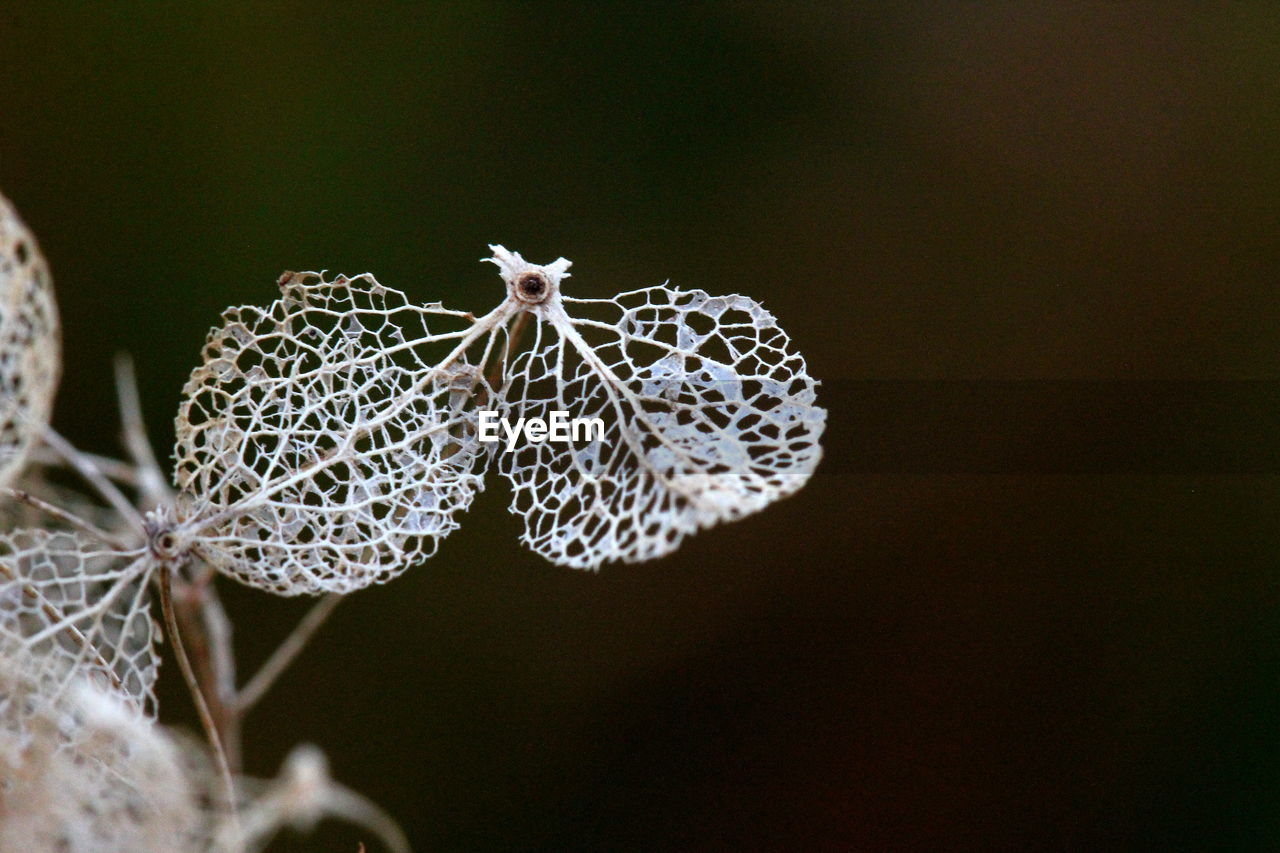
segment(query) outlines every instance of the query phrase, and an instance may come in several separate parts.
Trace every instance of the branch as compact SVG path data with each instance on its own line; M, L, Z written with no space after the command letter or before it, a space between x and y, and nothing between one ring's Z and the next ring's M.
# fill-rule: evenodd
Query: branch
M274 682L292 662L342 599L342 595L331 592L323 598L309 611L285 640L274 652L240 692L236 701L236 707L241 714L247 713L262 697Z
M122 424L124 444L136 468L141 492L148 503L155 505L167 502L172 496L172 492L154 454L146 429L141 406L134 363L128 353L118 353L114 360L115 376Z
M226 754L224 750L208 705L199 687L184 645L174 610L171 589L171 575L173 570L169 565L160 566L160 585L162 609L167 629L173 645L175 656L182 672L213 753L225 789L230 823L238 829L239 820L237 810L235 789Z
M64 438L50 427L45 430L44 441L51 447L73 468L138 532L145 533L144 522L138 511L92 461L87 458Z

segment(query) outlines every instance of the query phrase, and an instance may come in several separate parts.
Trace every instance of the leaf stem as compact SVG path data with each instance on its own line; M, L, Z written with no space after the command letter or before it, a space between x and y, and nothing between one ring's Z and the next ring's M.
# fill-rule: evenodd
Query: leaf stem
M0 495L5 495L19 502L24 503L48 515L52 518L62 521L88 534L101 542L121 551L129 551L129 546L116 537L77 515L41 499L24 490L7 488L0 488Z
M139 533L145 533L143 518L136 508L129 502L115 485L88 459L69 442L50 427L45 430L44 441L51 447L73 468Z
M114 358L114 367L124 444L137 470L140 490L147 501L154 505L159 505L172 497L172 492L153 451L147 432L141 406L136 373L133 360L127 353L121 352Z
M167 630L174 648L174 653L185 680L211 748L225 789L229 820L239 835L235 787L231 774L228 760L207 702L197 682L196 677L182 640L173 604L171 588L172 567L165 565L160 567L160 578L161 604Z
M304 617L238 694L235 704L238 713L245 714L258 702L276 680L293 661L343 598L340 594L330 593L322 598Z

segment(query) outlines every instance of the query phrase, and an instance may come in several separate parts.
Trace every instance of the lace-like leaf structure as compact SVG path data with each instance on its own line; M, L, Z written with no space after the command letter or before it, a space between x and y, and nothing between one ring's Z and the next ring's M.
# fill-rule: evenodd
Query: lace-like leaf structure
M815 404L817 382L807 374L805 362L770 312L744 295L720 297L662 286L632 291L607 300L562 298L558 288L568 262L539 267L494 246L496 261L513 294L530 275L541 275L548 284L545 300L526 307L538 320L533 346L513 361L502 393L514 417L550 419L552 411L568 411L570 418L598 418L605 426L604 440L525 443L499 456L499 466L514 488L512 511L525 519L524 543L554 563L593 569L610 561L639 562L671 553L692 532L751 514L804 486L820 459L826 412Z
M413 306L401 292L380 285L369 275L326 282L320 274L304 273L283 276L281 297L267 308L230 308L208 338L201 363L188 380L177 420L176 481L180 494L176 535L214 567L252 586L287 595L347 592L392 578L406 567L433 555L441 539L458 526L453 514L466 508L482 484L475 430L475 402L489 396L479 371L465 361L465 350L478 333L470 315L433 305Z
M7 199L0 195L0 486L8 485L21 469L28 452L48 422L60 369L60 331L50 272L34 238Z
M498 465L514 486L513 511L525 519L524 542L555 563L592 569L611 561L639 562L669 553L696 530L743 517L802 487L819 462L826 412L815 404L816 381L774 317L750 298L651 286L607 300L562 298L559 289L570 262L535 265L496 245L493 258L509 288L507 300L481 319L434 304L419 307L367 275L328 282L316 274L288 274L281 280L282 297L267 308L231 308L206 342L202 365L191 375L177 420L176 483L181 492L175 535L180 543L220 570L250 585L283 594L346 592L388 579L433 554L482 485L481 475L498 447L478 442L478 409L495 407L510 419L552 419L552 411L601 422L605 433L569 442L529 442L499 456ZM502 389L495 395L480 370L506 348L509 324L525 311L535 318L532 346L504 365ZM471 349L484 351L474 363L467 360Z
M40 529L24 529L0 535L0 658L22 658L31 662L25 674L40 687L33 695L59 701L72 683L85 678L118 695L138 710L149 713L155 708L154 686L160 662L154 646L160 630L151 617L148 582L152 563L145 552L123 552L95 542L77 532Z

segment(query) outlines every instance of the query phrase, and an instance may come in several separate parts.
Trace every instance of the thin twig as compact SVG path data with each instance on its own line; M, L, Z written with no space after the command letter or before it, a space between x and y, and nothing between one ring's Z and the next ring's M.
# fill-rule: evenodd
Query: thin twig
M26 504L54 518L64 522L90 535L103 543L121 551L129 550L129 545L118 538L77 515L41 499L24 490L5 488L0 488L0 495L5 495L15 500Z
M232 624L223 607L214 584L197 582L194 587L200 590L199 602L201 617L200 623L207 635L210 652L209 668L212 674L212 688L225 712L226 723L223 732L224 743L238 771L241 758L241 729L242 715L236 703L236 674L234 656L232 649Z
M87 458L56 431L50 427L45 429L44 440L50 446L69 464L139 533L145 533L143 518L137 510L111 481Z
M167 502L173 493L158 463L148 436L142 411L133 359L126 353L120 352L114 358L114 370L125 446L137 470L143 495L150 504L157 505Z
M522 311L516 317L509 330L503 354L495 361L490 370L487 380L490 387L495 389L499 387L500 381L518 346L531 316L530 312Z
M240 716L235 706L234 673L226 671L232 657L230 626L212 584L185 583L179 574L173 593L175 613L198 686L207 703L230 770L237 774L241 767Z
M274 682L292 662L342 599L342 595L335 593L330 593L320 600L304 617L239 693L236 705L241 714L247 713L262 697Z
M289 825L299 828L312 824L319 818L334 817L346 820L375 834L392 853L410 853L409 841L394 820L371 800L335 782L330 778L323 754L317 748L304 746L296 749L290 754L276 779L247 806L242 816L243 835L236 837L224 829L217 837L222 847L239 846L260 849L284 826Z
M83 451L79 451L81 457L90 463L110 479L130 487L138 488L140 479L138 472L131 464L109 457ZM46 445L40 445L32 453L30 457L33 464L48 467L60 467L66 465L65 457Z
M226 756L208 705L199 686L182 640L172 600L171 583L172 567L161 566L159 574L162 608L167 630L174 649L174 653L187 685L211 748L225 789L229 818L237 833L239 821L237 812L235 788Z
M343 818L358 826L362 826L380 837L386 847L394 853L410 853L410 845L403 831L394 819L373 801L358 793L334 782L330 782L325 803L330 814Z

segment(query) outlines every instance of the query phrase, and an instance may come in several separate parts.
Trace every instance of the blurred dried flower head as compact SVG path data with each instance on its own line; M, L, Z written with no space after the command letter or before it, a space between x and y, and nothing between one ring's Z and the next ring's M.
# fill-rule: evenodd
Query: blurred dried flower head
M60 332L51 276L37 243L8 200L0 194L0 486L8 485L24 465L28 453L48 422L60 369Z

